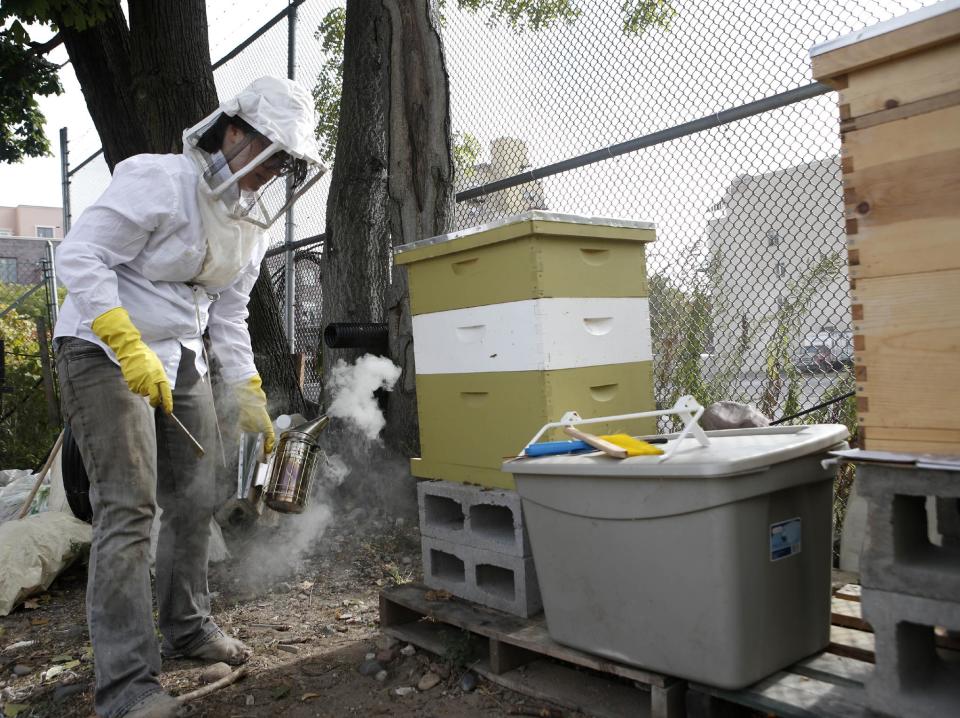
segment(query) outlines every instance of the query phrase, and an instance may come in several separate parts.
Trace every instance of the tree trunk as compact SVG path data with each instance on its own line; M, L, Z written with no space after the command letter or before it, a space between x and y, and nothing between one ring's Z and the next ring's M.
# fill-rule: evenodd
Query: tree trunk
M323 327L332 322L383 322L386 292L389 281L389 225L387 217L387 150L386 116L389 97L388 53L391 35L388 16L380 3L367 0L347 0L344 45L344 78L335 158L327 204L325 243L321 261L322 290L321 323ZM331 349L321 345L325 378L339 358L351 362L364 352L352 349Z
M158 153L177 153L182 151L182 132L214 110L218 104L209 51L205 0L178 0L172 3L157 2L153 0L129 0L131 39L131 60L132 90L151 150Z
M452 212L453 172L450 148L448 85L440 38L430 16L430 0L348 0L344 49L344 80L336 152L327 209L327 231L323 259L323 326L332 321L387 321L389 329L391 359L403 369L399 383L388 398L385 437L390 446L405 456L419 455L419 444L411 322L405 270L394 267L391 276L391 247L442 233ZM359 352L323 348L325 376L337 358L354 360Z
M87 107L99 135L107 164L111 172L117 163L132 155L149 151L147 132L140 119L135 98L130 91L132 83L130 64L130 34L119 1L115 0L108 11L108 17L102 22L81 32L60 24L65 46L84 95Z
M248 323L256 366L261 376L264 390L269 398L271 415L282 413L299 413L309 417L314 416L316 407L307 404L303 395L292 359L288 353L283 322L276 295L271 284L269 269L265 260L261 265L259 278L251 292Z
M445 232L452 216L454 195L449 112L449 86L441 40L431 16L431 0L385 0L394 30L390 49L389 176L388 188L391 239L394 247ZM388 403L386 438L390 445L407 456L419 456L419 440L412 330L406 268L394 266L387 301L391 355L404 371Z

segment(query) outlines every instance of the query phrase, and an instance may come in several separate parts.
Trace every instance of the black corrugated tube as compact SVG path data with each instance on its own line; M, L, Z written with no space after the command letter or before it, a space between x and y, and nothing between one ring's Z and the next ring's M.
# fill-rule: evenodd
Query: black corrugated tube
M350 348L363 349L371 353L383 356L388 356L388 328L386 323L329 323L324 330L324 343L331 348Z

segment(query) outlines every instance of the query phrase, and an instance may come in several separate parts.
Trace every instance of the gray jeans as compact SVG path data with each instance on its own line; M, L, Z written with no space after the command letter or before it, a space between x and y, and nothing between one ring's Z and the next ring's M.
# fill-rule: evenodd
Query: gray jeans
M106 718L122 716L132 705L161 688L158 678L162 661L153 619L149 558L150 532L156 505L163 509L156 558L156 581L159 628L167 649L189 653L219 630L211 617L207 580L209 524L217 502L214 459L217 454L214 407L209 382L202 380L194 369L194 353L184 349L173 397L175 414L207 450L204 458L197 458L186 438L162 411L151 408L143 398L130 391L118 368L98 346L75 337L58 340L57 359L64 413L74 435L90 479L93 533L87 591L87 615L96 668L95 711Z

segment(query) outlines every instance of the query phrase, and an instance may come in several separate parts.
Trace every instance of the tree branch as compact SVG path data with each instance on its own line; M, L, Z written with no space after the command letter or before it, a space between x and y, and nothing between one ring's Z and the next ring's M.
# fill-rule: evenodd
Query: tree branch
M32 54L37 55L37 56L46 54L60 45L63 44L64 40L63 33L59 30L54 36L45 42L41 43L37 42L30 42L29 44Z

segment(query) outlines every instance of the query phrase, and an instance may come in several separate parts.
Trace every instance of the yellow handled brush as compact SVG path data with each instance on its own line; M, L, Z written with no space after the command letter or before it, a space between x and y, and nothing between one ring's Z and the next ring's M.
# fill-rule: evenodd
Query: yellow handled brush
M631 456L654 455L659 455L665 452L648 443L625 434L621 434L598 436L584 432L572 426L568 426L563 429L570 436L580 440L610 456L621 459Z

